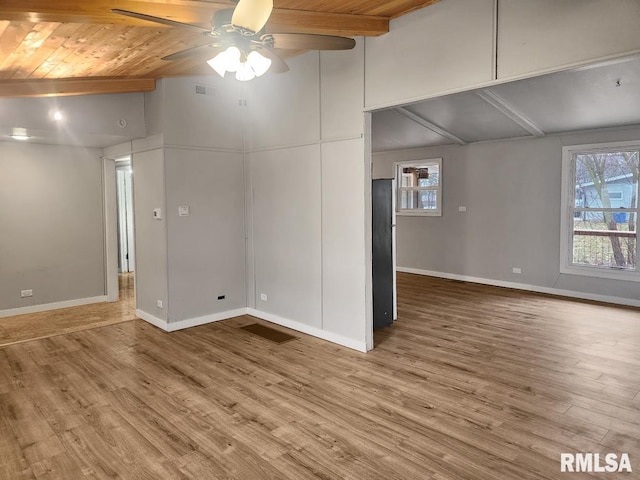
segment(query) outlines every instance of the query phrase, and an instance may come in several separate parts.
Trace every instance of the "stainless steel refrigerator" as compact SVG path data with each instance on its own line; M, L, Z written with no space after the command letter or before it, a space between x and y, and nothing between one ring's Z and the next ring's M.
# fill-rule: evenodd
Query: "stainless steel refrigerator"
M374 331L392 325L396 317L395 240L395 208L393 179L377 179L372 181L372 264L373 286L373 317Z

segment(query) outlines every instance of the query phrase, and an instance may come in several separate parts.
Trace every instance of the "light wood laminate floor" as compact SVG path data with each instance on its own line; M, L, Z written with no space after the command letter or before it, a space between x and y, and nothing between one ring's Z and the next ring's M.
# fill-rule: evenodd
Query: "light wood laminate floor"
M50 311L0 318L0 347L72 332L99 327L136 319L135 310L134 273L119 274L119 302L99 303L77 307L71 307Z
M0 348L0 478L5 479L315 479L422 479L429 480L628 479L640 477L640 312L452 281L401 274L399 278L399 319L394 326L375 334L377 349L365 355L297 333L299 339L277 345L238 328L258 320L243 317L168 334L139 320ZM560 474L561 452L628 452L635 471L631 474Z

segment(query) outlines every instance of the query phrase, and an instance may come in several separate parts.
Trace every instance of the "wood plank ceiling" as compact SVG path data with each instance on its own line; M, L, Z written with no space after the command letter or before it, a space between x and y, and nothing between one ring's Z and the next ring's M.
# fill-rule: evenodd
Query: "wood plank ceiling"
M172 28L110 13L113 8L124 9L208 27L213 13L219 9L234 8L235 2L231 0L1 0L0 5L0 97L71 95L97 93L110 93L153 90L156 79L168 76L209 74L213 71L199 58L168 62L159 59L163 56L207 42L207 37L188 29ZM275 8L266 28L269 33L285 32L356 36L376 36L388 32L389 20L433 3L439 0L326 0L318 3L305 0L275 0Z

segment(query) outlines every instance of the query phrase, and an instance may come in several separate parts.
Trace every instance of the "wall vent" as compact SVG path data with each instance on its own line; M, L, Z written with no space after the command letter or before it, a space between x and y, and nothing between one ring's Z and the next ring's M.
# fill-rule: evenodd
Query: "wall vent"
M195 86L195 93L199 95L215 96L215 90L213 87L205 85L197 84Z

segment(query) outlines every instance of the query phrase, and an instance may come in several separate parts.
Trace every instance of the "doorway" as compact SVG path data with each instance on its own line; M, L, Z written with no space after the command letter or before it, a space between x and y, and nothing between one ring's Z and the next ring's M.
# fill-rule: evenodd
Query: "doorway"
M135 306L135 281L134 277L135 265L134 220L133 191L133 174L131 157L127 156L115 160L116 200L117 232L117 254L119 299Z

